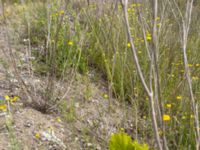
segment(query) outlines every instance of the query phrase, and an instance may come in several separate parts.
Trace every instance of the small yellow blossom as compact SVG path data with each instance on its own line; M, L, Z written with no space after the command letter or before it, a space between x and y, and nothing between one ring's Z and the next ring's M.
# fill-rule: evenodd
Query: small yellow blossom
M71 42L70 40L68 43L69 46L72 46L73 44L72 40Z
M163 121L170 121L170 119L171 119L169 115L163 115Z
M146 31L146 37L147 41L151 41L152 39L152 37L149 31Z
M161 23L158 23L157 26L160 27L161 25Z
M152 37L150 33L147 33L146 38L149 42L150 41L152 40Z
M200 64L196 64L196 67L199 67L200 65Z
M171 74L172 79L175 75L173 74Z
M167 109L168 108L171 108L173 106L170 104L166 104Z
M127 47L130 48L131 46L131 44L129 43L127 43Z
M176 98L177 100L181 100L182 98L182 96L177 96Z
M102 96L106 99L108 99L108 95L106 94L105 94Z
M59 123L63 122L62 121L60 117L59 117L55 120Z
M199 77L195 76L193 76L192 79L193 80L195 81L199 79Z
M0 110L6 111L7 107L7 105L6 104L2 104L1 106L0 104Z
M192 119L196 117L194 115L190 115L191 120Z
M188 67L193 67L193 64L188 64Z
M12 97L14 98L10 98L10 102L15 102L19 99L18 98L17 96Z
M63 10L62 10L60 11L60 15L62 15L66 12Z
M120 128L120 131L123 132L126 130L124 128Z
M185 120L186 118L186 116L182 116L182 119Z
M160 17L158 17L154 19L157 21L160 20Z
M4 97L7 101L10 100L10 97L7 95L4 96Z
M40 133L36 133L35 136L36 139L40 139L41 138L41 134Z

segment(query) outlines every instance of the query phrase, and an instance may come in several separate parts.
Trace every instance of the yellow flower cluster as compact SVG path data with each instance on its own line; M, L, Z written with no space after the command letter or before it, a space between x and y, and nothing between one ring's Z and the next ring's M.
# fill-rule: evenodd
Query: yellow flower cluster
M146 36L147 41L151 41L152 39L152 38L151 34L147 31Z
M6 111L7 110L7 106L6 101L8 101L12 103L16 102L18 99L18 97L17 96L9 97L8 95L4 95L6 96L0 98L0 111Z
M164 114L163 117L163 121L168 122L166 121L170 121L171 117L168 115Z
M62 10L58 12L57 11L54 15L53 13L52 16L61 16L65 14L65 12L66 11Z
M12 102L16 102L17 101L19 97L17 96L10 97L7 95L3 97L8 101Z
M193 76L192 79L193 80L195 81L199 79L199 77L197 76Z

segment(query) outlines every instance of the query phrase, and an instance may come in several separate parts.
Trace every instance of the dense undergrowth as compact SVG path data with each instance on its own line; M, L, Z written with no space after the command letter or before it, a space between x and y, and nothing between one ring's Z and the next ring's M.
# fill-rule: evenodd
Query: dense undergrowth
M150 126L151 119L148 98L138 76L138 73L133 58L130 41L129 41L123 15L122 5L119 3L105 2L101 7L93 3L87 4L82 1L73 2L53 1L36 2L29 1L25 3L14 1L10 9L14 8L13 11L7 9L5 15L9 19L11 13L15 14L19 18L16 22L21 24L21 28L16 28L20 36L20 40L30 41L32 48L31 55L37 58L32 62L37 73L46 74L50 74L59 79L71 73L71 69L87 75L89 71L94 69L101 73L110 91L108 96L117 98L122 103L129 105L138 111L139 117L145 119L145 130L138 127L137 132L141 141L152 144L152 142L147 141L148 137L152 137L154 131ZM190 103L190 97L185 75L184 64L181 41L181 29L179 19L174 16L171 6L165 1L159 5L157 21L158 35L158 47L159 47L157 59L160 88L159 102L162 113L164 128L159 129L160 136L165 135L169 149L195 149L195 136L194 115ZM128 5L128 12L131 32L137 52L140 64L146 80L151 80L149 71L150 63L148 47L153 48L152 30L153 24L152 17L153 13L149 2L143 3L134 3ZM200 43L199 8L199 4L194 3L192 15L192 20L187 43L187 52L193 87L194 96L197 102L200 96L199 92L200 56L199 49ZM185 9L185 2L178 0L177 4L183 13ZM140 12L143 16L138 16Z

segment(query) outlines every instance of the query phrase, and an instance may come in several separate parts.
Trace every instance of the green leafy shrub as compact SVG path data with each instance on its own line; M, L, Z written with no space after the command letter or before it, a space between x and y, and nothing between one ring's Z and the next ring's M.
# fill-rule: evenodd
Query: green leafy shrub
M146 150L150 149L148 147L148 145L144 144L142 145L140 144L136 141L132 141L131 137L127 134L123 132L119 132L114 134L113 134L110 139L109 144L109 150Z

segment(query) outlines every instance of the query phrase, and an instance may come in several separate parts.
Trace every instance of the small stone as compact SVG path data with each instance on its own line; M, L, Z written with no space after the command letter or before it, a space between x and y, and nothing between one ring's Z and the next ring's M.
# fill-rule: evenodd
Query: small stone
M101 148L98 144L96 147L96 150L101 150Z
M91 143L87 143L88 148L89 147L92 147L94 145Z
M24 125L24 127L30 128L32 126L32 122L28 121L26 121Z
M75 103L75 107L78 108L79 108L79 103L77 103L79 102Z

